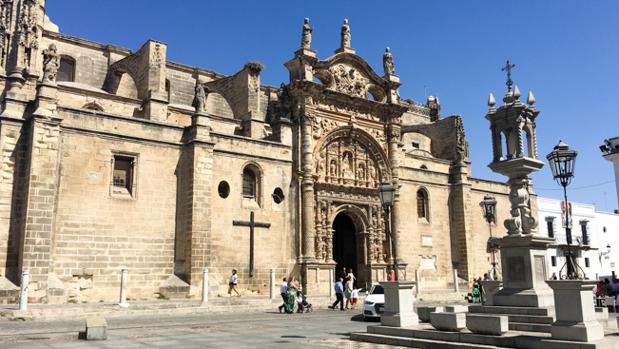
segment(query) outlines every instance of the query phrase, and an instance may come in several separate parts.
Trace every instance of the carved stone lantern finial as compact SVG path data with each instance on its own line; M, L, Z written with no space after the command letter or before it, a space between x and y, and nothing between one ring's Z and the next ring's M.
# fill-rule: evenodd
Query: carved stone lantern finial
M491 109L495 107L496 101L494 95L491 93L490 92L487 104Z
M535 102L535 98L532 92L533 91L529 91L527 97L527 104L532 107L534 106Z
M521 94L521 93L517 85L515 85L514 88L513 95L515 100L518 100L520 98Z
M301 47L303 49L310 49L311 47L312 32L313 30L309 23L309 18L305 18L302 32Z

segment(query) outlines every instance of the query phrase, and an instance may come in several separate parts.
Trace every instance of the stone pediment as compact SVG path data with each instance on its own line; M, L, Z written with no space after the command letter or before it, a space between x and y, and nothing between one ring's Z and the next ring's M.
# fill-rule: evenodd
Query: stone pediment
M388 86L389 82L377 74L364 59L354 54L346 52L339 52L326 60L317 62L314 66L314 74L321 82L328 89L355 97L367 99L371 99L377 102L385 102L388 94Z

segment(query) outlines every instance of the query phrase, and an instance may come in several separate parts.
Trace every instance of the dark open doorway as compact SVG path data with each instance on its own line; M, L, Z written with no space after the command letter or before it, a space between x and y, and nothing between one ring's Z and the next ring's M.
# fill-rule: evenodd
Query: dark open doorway
M343 268L352 268L354 275L358 275L358 263L356 237L356 229L353 221L346 213L339 213L334 220L333 225L334 232L333 243L333 260L337 263L335 277L339 278Z

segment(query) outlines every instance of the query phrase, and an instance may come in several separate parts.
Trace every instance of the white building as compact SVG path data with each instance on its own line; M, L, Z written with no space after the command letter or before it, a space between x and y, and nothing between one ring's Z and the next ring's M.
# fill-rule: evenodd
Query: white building
M589 246L591 249L582 251L582 255L577 259L577 263L583 270L586 276L591 279L596 278L600 273L601 269L598 251L598 246L605 243L601 242L601 238L595 234L595 221L596 215L595 206L587 204L575 203L571 203L572 207L572 245ZM538 197L539 231L541 236L554 237L557 245L565 245L567 242L565 229L563 224L562 211L562 201L553 199ZM554 273L559 277L561 268L565 265L566 260L562 252L556 248L554 249L549 249L547 253L548 257L547 262L549 276ZM564 275L567 270L563 270Z
M619 214L606 212L596 212L594 234L599 242L596 246L599 248L598 253L601 269L599 273L600 276L606 276L611 275L614 270L616 274L619 274Z

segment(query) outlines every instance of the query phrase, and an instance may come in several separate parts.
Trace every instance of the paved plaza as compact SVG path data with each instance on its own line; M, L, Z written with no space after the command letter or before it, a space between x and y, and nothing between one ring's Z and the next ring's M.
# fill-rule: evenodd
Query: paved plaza
M0 321L0 349L97 348L172 348L176 349L189 348L327 348L389 348L387 346L349 341L348 337L350 332L365 331L367 325L373 323L362 321L359 311L348 311L344 312L319 309L309 314L281 314L274 312L261 312L226 314L205 314L117 317L108 319L108 341L93 341L77 340L78 332L84 330L84 320L30 321Z

